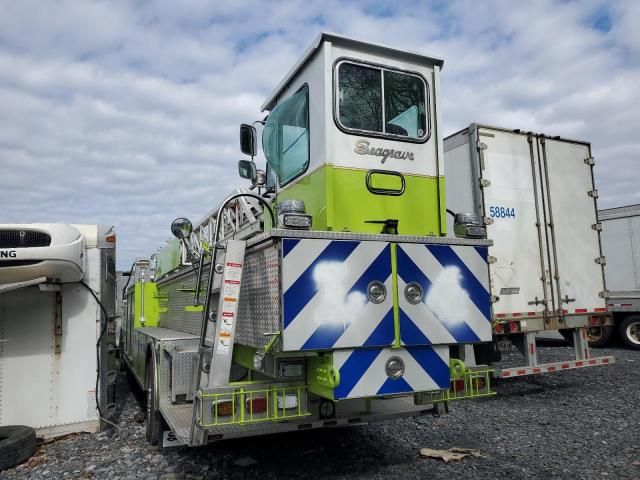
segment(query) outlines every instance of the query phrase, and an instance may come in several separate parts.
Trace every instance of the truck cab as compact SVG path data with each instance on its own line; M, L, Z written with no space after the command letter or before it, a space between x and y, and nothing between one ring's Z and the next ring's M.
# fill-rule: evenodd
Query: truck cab
M438 105L439 76L443 61L437 58L381 46L376 46L337 35L324 33L316 40L263 104L261 109L269 113L262 133L262 147L275 183L276 205L287 199L302 200L312 220L312 230L369 233L380 233L386 223L393 222L399 235L446 235L442 141Z

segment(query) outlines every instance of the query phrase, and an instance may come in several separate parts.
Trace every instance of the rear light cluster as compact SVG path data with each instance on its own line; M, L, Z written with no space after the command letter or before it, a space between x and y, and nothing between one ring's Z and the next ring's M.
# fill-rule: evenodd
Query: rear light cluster
M268 400L266 396L262 395L257 395L253 396L247 393L244 403L245 413L249 415L261 414L267 412L268 408ZM234 416L238 410L238 406L233 399L223 399L212 402L211 411L213 418ZM299 404L298 394L294 393L279 393L277 396L277 406L278 410L286 410L298 408Z
M234 401L230 399L218 400L212 403L211 411L214 418L217 417L227 417L234 416L237 410L237 406ZM245 399L245 413L251 415L260 414L266 412L268 403L265 396L254 396Z
M496 334L509 334L518 333L520 330L520 326L519 322L511 321L512 322L498 323L495 325L494 330Z

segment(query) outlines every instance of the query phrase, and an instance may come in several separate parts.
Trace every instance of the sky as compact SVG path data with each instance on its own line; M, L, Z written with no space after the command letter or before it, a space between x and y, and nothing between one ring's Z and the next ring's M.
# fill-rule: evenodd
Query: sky
M591 141L596 164L596 178L601 208L640 203L640 37L638 1L469 0L395 1L252 1L170 0L142 1L0 0L0 223L60 222L113 224L118 232L118 268L126 270L135 257L149 257L170 237L169 225L175 217L186 216L196 222L236 187L248 185L237 176L237 160L243 158L238 145L238 124L262 118L260 105L320 31L325 30L444 58L440 101L445 136L476 122Z

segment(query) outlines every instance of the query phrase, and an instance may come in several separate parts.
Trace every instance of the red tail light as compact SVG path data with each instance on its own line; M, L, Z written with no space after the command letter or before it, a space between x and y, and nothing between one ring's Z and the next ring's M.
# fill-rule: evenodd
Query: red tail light
M267 408L267 401L265 397L254 397L246 399L246 412L250 414L255 414L262 413L266 412Z
M464 391L465 389L465 384L464 379L454 379L452 382L452 386L454 391L458 392L459 391Z
M499 323L495 325L495 332L499 334L501 334L503 331L503 325Z
M518 332L519 328L518 322L510 322L509 327L510 333L514 333Z

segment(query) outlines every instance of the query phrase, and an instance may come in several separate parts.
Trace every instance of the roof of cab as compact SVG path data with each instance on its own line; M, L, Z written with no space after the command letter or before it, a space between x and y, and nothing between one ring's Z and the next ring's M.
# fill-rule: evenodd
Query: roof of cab
M273 92L261 106L261 111L269 111L273 109L276 103L277 98L314 54L325 41L330 42L344 46L363 47L380 54L389 54L409 60L427 61L442 68L444 61L442 58L420 54L412 51L402 50L384 45L367 42L328 32L321 32L307 49L298 61L277 86Z

